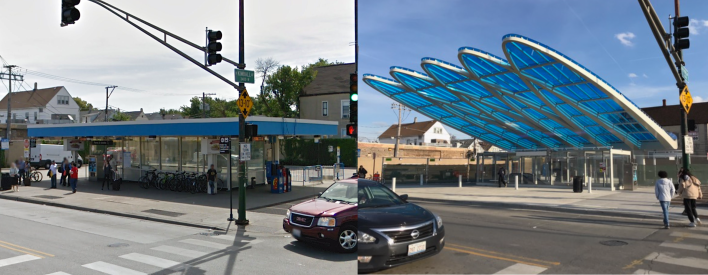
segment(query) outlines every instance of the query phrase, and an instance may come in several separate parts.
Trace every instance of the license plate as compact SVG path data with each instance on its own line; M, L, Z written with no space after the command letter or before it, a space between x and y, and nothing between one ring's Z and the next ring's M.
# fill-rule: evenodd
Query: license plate
M293 229L292 231L292 235L297 238L301 237L301 230L297 229Z
M413 243L415 244L410 244L408 247L408 256L416 255L417 254L424 252L426 249L426 241L422 241L424 242Z

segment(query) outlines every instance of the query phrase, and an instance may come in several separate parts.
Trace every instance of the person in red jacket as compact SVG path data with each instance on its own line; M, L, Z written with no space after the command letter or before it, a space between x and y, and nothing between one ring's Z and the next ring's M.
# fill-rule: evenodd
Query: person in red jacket
M70 184L74 194L75 192L76 194L76 189L78 178L78 169L75 163L76 162L72 162L70 173Z

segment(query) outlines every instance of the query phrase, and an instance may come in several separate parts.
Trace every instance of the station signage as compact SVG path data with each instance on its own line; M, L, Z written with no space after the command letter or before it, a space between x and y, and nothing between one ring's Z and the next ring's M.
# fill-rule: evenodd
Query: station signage
M114 142L111 140L92 140L91 143L93 145L101 145L110 146L114 145Z
M229 154L231 149L231 146L230 137L221 137L219 141L219 153L222 154Z

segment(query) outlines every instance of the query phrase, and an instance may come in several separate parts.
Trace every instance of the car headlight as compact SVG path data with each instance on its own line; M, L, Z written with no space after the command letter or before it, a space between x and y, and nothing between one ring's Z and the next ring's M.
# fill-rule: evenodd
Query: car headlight
M330 227L334 227L336 224L336 219L333 217L319 217L317 225L319 226Z
M372 243L376 242L377 239L375 237L363 232L358 231L358 242L361 243Z
M441 217L435 214L434 215L436 219L437 224L437 228L441 228L443 224Z
M286 212L285 216L288 220L290 217L291 212L289 208Z

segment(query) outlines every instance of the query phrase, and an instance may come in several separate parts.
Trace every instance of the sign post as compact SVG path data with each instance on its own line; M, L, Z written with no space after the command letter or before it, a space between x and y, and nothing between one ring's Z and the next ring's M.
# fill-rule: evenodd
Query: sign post
M232 175L231 171L232 167L231 161L232 162L230 150L231 143L230 141L230 137L221 137L219 141L219 154L228 154L227 158L228 166L227 164L228 181L230 196L230 216L229 220L233 220L233 196L232 179Z

